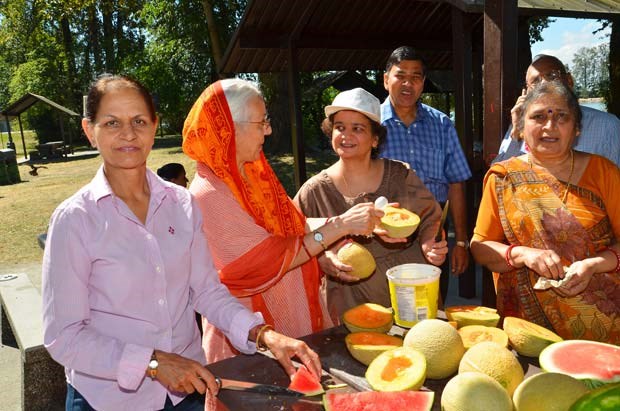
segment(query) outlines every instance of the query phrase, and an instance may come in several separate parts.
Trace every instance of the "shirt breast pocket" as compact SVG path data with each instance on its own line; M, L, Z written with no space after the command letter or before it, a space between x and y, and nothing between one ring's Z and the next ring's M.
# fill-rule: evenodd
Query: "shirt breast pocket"
M423 178L427 181L431 180L434 181L444 181L444 154L441 150L425 146L418 146L416 155L417 165L416 171L419 175L423 173Z

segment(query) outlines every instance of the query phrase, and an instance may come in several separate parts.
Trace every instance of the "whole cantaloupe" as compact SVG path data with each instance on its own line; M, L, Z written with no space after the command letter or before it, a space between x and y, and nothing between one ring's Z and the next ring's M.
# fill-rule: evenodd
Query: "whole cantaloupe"
M441 406L442 411L512 411L512 402L506 391L497 381L485 374L477 372L465 372L454 377L446 384L441 397ZM543 411L542 407L539 411Z
M402 346L411 347L421 352L425 356L427 364L427 370L426 374L427 378L436 379L440 379L448 377L456 372L465 350L461 337L455 328L446 322L438 319L427 319L419 322L410 329L406 335Z
M471 347L464 355L459 365L459 374L471 371L481 372L493 378L512 396L518 385L523 381L524 375L523 369L513 353L504 347L494 342L486 341L477 344Z
M515 411L568 411L572 404L576 402L580 397L589 390L584 383L568 375L557 373L541 373L532 376L523 381L515 391L513 397L515 407Z
M376 263L372 254L363 246L353 241L346 242L338 251L337 254L338 259L343 263L353 267L352 271L347 272L347 274L363 279L368 277L373 274L376 268Z

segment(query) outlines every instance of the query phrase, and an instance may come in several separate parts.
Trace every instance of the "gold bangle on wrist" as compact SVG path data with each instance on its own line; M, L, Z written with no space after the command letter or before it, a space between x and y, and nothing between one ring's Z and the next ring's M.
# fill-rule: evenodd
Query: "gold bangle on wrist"
M270 348L266 345L267 344L261 343L261 338L264 332L268 330L274 330L273 326L269 324L266 324L261 327L256 336L256 342L255 340L256 347L258 351L266 351Z

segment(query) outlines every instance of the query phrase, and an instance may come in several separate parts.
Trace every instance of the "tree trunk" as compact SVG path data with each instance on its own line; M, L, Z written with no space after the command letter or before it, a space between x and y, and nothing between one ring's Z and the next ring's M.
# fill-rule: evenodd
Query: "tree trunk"
M609 97L607 101L607 108L608 112L620 117L620 17L614 17L611 24L612 27L610 39L609 60Z
M91 5L88 12L89 18L89 39L88 44L91 49L92 54L94 63L94 74L100 74L103 67L100 43L99 20L97 16L97 11L95 5ZM90 60L87 52L86 54L86 61Z
M105 54L105 71L109 73L114 73L116 66L114 48L114 40L113 17L113 5L112 1L105 1L102 5L103 33L103 43Z
M259 75L260 83L267 101L267 109L272 121L272 134L266 138L264 146L265 152L272 153L289 153L292 151L291 134L291 127L289 107L287 74L284 72L275 72L273 73L264 73Z
M213 58L214 64L214 72L219 72L220 65L223 57L222 52L220 41L219 31L214 17L212 4L210 0L203 0L202 3L203 9L207 22L208 29L210 42L211 52Z

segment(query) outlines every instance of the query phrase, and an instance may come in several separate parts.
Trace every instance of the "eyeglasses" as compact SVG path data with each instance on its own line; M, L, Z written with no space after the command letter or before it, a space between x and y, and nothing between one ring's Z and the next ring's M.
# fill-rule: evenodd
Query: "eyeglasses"
M266 114L263 121L239 121L235 123L248 124L261 124L264 129L266 129L270 127L271 125L271 120L269 114Z
M529 82L526 84L530 87L532 87L542 82L543 78L546 81L550 81L561 80L564 74L559 70L552 70L546 73L541 73L536 77L534 78Z

